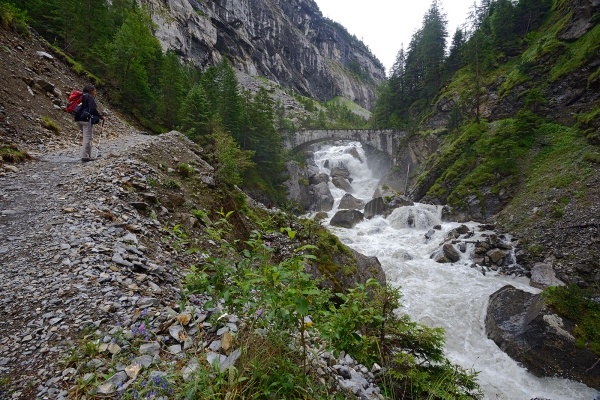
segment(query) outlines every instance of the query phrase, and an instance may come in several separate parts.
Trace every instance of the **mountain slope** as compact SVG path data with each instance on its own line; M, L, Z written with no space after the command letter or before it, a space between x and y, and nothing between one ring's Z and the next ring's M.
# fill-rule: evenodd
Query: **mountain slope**
M370 52L364 44L351 35L340 25L323 17L313 0L296 0L285 2L270 0L254 1L240 0L228 1L222 0L206 1L168 0L164 2L156 0L143 0L152 13L152 17L157 26L155 34L165 50L172 50L185 59L201 66L215 65L226 55L236 68L252 76L264 76L282 86L293 89L302 95L323 101L328 101L337 96L343 96L368 109L373 108L376 98L376 87L385 77L384 67Z

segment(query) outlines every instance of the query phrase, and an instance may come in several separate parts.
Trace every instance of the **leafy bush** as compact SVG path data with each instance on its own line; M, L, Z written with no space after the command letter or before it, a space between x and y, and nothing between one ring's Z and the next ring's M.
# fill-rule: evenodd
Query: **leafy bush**
M208 294L211 299L204 307L212 307L219 303L223 312L246 317L249 322L236 339L243 356L238 367L219 374L215 371L201 370L197 372L196 384L187 388L189 398L203 393L213 393L216 398L231 398L231 395L270 397L276 389L278 396L289 398L304 398L307 390L312 391L315 398L327 397L326 389L315 384L306 367L309 356L307 338L312 338L312 344L337 354L342 351L348 352L360 362L366 364L378 362L388 367L385 382L395 392L415 390L415 398L429 395L444 398L479 398L479 391L474 372L467 372L449 362L443 355L444 341L442 329L426 327L410 321L407 316L398 316L395 311L399 307L400 291L391 287L383 287L374 279L336 296L338 301L331 301L332 292L320 288L314 278L304 272L304 261L317 259L311 253L318 250L315 246L307 245L297 248L291 258L277 263L273 261L274 248L256 231L252 232L250 239L245 242L246 248L234 261L227 256L236 253L233 245L220 238L232 231L228 219L231 211L214 224L207 226L208 237L220 243L219 250L214 255L206 258L201 266L194 266L186 277L187 296L196 293ZM304 242L291 228L282 228L291 242Z
M20 35L25 36L29 36L29 30L27 24L27 14L23 11L13 5L9 3L4 0L0 1L0 27L5 30L10 29L16 30Z
M195 172L194 168L190 165L185 163L182 163L177 166L177 170L179 174L185 177L189 177L194 175L196 173Z

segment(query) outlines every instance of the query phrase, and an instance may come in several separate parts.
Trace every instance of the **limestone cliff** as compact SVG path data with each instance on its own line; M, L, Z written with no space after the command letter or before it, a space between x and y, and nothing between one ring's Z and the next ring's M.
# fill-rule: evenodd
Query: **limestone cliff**
M374 105L376 93L375 88L385 77L384 66L370 52L368 48L339 25L323 17L314 0L139 0L147 5L157 26L156 35L165 50L173 50L184 59L202 66L213 65L226 56L237 69L253 76L263 76L303 95L323 101L329 100L336 96L343 96L370 110Z

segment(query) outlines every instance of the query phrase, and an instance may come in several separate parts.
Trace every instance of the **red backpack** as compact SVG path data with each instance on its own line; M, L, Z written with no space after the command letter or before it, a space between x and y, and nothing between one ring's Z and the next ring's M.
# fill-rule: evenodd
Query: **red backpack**
M75 90L69 95L66 110L67 112L72 114L76 114L76 109L78 105L80 105L83 99L83 94L81 91Z

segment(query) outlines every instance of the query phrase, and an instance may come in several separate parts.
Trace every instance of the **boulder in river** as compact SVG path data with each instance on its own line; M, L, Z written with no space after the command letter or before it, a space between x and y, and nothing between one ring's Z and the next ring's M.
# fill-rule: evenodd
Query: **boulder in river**
M352 228L353 227L364 219L364 215L360 211L354 210L343 210L337 212L331 220L329 225L336 226L346 228Z
M490 296L485 323L487 335L508 355L520 363L536 376L547 377L560 377L576 380L596 389L600 389L600 358L590 350L576 346L573 330L576 326L574 321L559 316L546 306L541 294L532 294L507 285Z
M370 219L377 215L383 215L387 209L386 205L383 198L379 197L372 200L365 205L364 213L365 219Z
M328 187L327 183L323 182L313 187L313 205L310 207L316 211L330 211L333 207L334 199Z
M338 176L334 176L332 179L332 183L338 188L343 190L347 192L353 192L353 189L351 185L347 179L343 177Z
M356 198L349 193L346 193L341 200L339 205L339 209L347 209L351 210L360 209L364 207L364 201L361 200Z
M444 254L450 262L456 262L460 260L460 254L454 247L451 243L446 243L443 247L443 252Z

